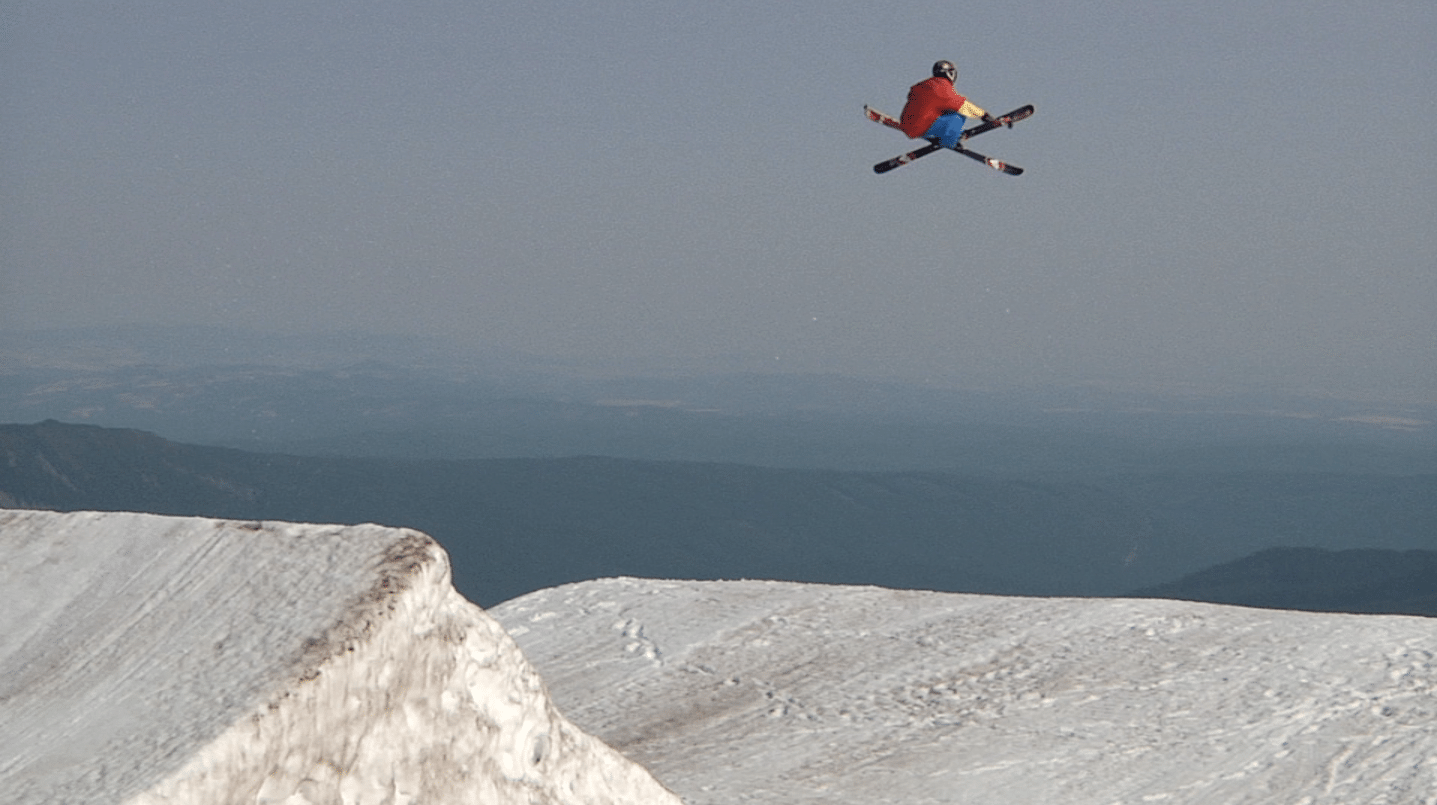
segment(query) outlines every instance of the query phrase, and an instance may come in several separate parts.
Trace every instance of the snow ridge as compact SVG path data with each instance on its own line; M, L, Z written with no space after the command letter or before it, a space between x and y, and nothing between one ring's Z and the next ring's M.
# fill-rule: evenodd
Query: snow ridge
M7 589L0 624L0 767L0 786L17 802L215 803L589 803L679 803L653 776L566 721L550 701L540 678L497 622L453 591L445 552L425 535L404 529L247 523L143 515L0 512L0 546L5 553L0 589Z

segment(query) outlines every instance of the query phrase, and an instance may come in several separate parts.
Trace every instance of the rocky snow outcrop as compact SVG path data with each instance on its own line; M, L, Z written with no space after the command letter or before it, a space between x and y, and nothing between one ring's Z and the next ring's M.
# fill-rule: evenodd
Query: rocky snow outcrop
M0 725L0 789L11 803L344 803L348 805L419 803L679 803L652 775L568 722L550 702L542 681L501 626L452 589L446 555L434 541L415 531L374 526L348 527L224 521L131 514L4 511L0 513Z

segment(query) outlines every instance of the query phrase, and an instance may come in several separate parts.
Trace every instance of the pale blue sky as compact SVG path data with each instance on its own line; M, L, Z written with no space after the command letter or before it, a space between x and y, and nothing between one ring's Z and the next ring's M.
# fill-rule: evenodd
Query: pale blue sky
M0 39L0 329L136 322L214 323L296 331L351 328L444 335L477 350L519 350L609 364L895 375L961 384L1103 383L1204 388L1260 387L1431 400L1437 397L1437 176L1431 111L1437 99L1437 3L1421 2L850 2L610 3L411 0L407 2L3 2ZM910 141L862 118L865 102L897 114L909 86L941 57L960 65L959 89L995 113L1033 102L1034 118L971 143L1028 171L1012 178L942 152L882 177L870 165L910 148Z

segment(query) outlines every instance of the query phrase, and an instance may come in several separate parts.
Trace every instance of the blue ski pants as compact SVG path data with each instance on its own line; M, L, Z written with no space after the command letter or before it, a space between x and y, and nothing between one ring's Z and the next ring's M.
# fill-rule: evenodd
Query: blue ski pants
M963 129L968 119L954 111L940 116L930 127L923 137L927 139L938 139L943 147L952 148L958 144Z

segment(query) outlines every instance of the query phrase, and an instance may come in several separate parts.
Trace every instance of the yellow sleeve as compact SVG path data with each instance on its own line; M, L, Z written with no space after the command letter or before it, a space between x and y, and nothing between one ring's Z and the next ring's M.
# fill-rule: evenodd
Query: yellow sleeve
M986 111L966 99L964 103L958 111L960 115L970 118L981 118L987 115Z

